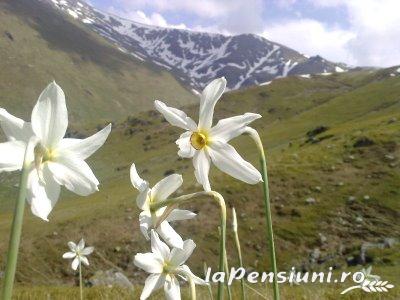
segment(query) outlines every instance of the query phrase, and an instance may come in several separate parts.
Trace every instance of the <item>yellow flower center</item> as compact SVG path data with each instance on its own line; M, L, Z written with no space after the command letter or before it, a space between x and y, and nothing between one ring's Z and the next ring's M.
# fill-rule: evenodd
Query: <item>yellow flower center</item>
M38 144L35 148L34 150L35 160L36 167L45 162L54 160L55 155L55 151L52 150L47 148L40 144Z
M191 135L190 140L191 144L196 150L200 150L206 146L207 144L207 138L206 134L199 132L195 132Z

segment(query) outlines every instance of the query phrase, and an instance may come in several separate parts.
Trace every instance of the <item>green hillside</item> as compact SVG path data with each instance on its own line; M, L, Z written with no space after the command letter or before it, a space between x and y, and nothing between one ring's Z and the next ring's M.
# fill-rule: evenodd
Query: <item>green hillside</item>
M175 80L173 76L150 63L142 62L131 56L120 51L102 38L84 27L78 22L53 9L48 4L29 0L7 0L0 3L0 106L19 116L28 117L39 94L50 81L56 80L66 92L71 121L76 124L87 125L97 124L99 120L110 121L120 121L128 115L151 109L154 97L166 97L177 105L193 103L196 99L192 93Z
M398 286L400 275L400 188L400 74L394 68L377 71L366 70L325 76L313 76L309 79L294 77L277 80L268 85L225 94L216 107L216 119L246 112L258 112L264 117L253 124L264 140L268 155L273 216L277 240L278 262L280 270L288 270L292 265L301 270L326 270L330 265L339 271L361 269L360 249L363 243L388 244L384 248L372 247L366 251L365 262L374 266L374 272ZM184 174L184 187L179 193L199 191L200 187L195 183L191 161L178 158L174 142L182 131L170 126L157 112L149 111L129 118L116 126L105 146L90 161L101 183L100 192L82 199L65 192L50 218L50 224L33 217L27 210L17 279L22 284L48 285L73 284L74 279L67 263L60 258L68 240L77 240L83 235L97 250L85 277L116 264L138 285L147 276L132 265L133 254L149 249L138 228L138 210L135 205L136 192L129 182L129 166L134 161L141 174L153 184L167 174L174 172ZM261 190L261 186L250 186L233 179L213 168L211 172L215 189L225 197L228 206L235 206L239 216L239 233L241 237L245 264L249 268L267 270L268 266L263 228L264 221ZM185 238L193 238L198 246L188 264L201 274L203 260L215 268L217 264L218 244L218 211L212 202L206 200L186 206L199 214L196 219L175 224ZM10 225L12 202L16 195L15 180L2 174L0 226L0 236L7 236ZM242 155L257 165L257 155L249 137L239 137L233 143ZM235 266L237 260L233 246L233 238L228 236L228 253L230 264ZM198 107L189 105L185 110L196 119ZM7 242L0 240L0 253L4 254ZM400 295L396 287L388 296L394 299ZM172 105L174 99L167 97L157 97ZM360 296L352 299L365 299L365 294L355 294ZM344 286L338 286L337 291L343 290Z

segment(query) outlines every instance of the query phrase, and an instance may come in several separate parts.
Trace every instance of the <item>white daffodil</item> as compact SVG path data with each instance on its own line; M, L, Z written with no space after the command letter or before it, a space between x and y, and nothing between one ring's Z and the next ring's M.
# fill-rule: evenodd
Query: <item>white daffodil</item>
M222 171L230 175L235 178L250 184L256 184L262 180L260 172L253 166L242 158L232 146L228 144L230 140L242 134L246 126L255 120L261 117L259 114L249 113L220 120L213 128L212 125L214 109L217 102L225 90L226 85L226 81L223 77L213 81L207 85L202 93L200 101L199 123L197 124L182 111L175 108L169 107L162 102L157 100L155 102L155 107L165 118L170 124L187 130L176 142L179 148L178 155L185 158L193 158L193 163L195 170L195 175L198 182L203 185L204 190L210 191L211 189L208 177L211 161Z
M64 92L56 83L52 82L44 90L39 97L31 116L31 124L13 116L3 109L0 109L0 124L9 141L0 144L0 171L13 171L22 169L24 157L24 152L28 142L35 135L37 139L36 146L33 153L29 153L29 162L31 166L28 177L27 200L30 204L33 214L47 221L50 213L58 200L60 192L60 186L64 185L69 190L79 195L86 196L98 190L99 182L85 160L103 145L111 130L111 124L92 136L84 139L63 138L66 132L68 124L68 116Z
M142 211L139 216L140 225L140 229L144 236L149 240L149 231L154 228L160 235L171 247L183 248L183 241L179 234L175 231L169 223L169 221L175 221L191 219L197 215L189 210L174 209L169 213L167 218L156 227L160 217L162 216L166 208L166 207L161 208L154 211L151 210L151 204L165 200L181 186L183 182L182 176L177 174L172 174L158 182L153 188L150 188L148 182L144 180L138 175L135 164L132 164L130 172L130 176L132 184L139 192L137 199L137 205Z
M196 246L192 240L185 240L182 249L174 248L171 251L168 246L160 240L156 232L152 229L151 234L151 243L152 253L139 253L135 255L134 264L138 267L151 274L146 280L140 299L143 300L147 299L151 294L153 292L163 287L167 299L173 300L177 300L181 299L180 288L179 282L177 276L187 280L189 276L195 284L206 285L208 284L206 282L192 273L187 265L184 264L191 254Z
M94 250L94 247L85 247L85 243L84 239L81 239L77 246L74 242L71 241L67 243L71 251L64 253L63 256L64 259L73 259L72 263L71 264L71 268L76 271L80 264L82 263L86 265L87 266L89 266L89 262L86 256L90 255Z

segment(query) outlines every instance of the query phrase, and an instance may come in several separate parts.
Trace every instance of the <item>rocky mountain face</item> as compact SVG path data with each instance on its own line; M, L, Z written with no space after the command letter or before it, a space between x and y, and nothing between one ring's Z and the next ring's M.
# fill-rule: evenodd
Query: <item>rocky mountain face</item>
M82 1L72 0L41 0L50 4L84 23L92 29L116 45L121 51L126 52L140 60L149 61L170 71L179 79L194 90L200 90L215 77L226 76L229 89L238 89L249 86L262 84L277 78L292 75L343 72L348 68L344 65L330 62L319 56L308 57L294 50L254 34L244 34L233 36L150 26L124 19L98 10Z

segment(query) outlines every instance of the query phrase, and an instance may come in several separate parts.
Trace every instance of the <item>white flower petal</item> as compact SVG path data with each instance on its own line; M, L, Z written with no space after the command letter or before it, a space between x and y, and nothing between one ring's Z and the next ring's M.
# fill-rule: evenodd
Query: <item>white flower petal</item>
M58 200L60 193L60 185L54 180L52 175L48 168L48 164L44 164L43 167L43 172L42 172L44 181L39 180L38 173L36 169L31 170L28 176L28 180L27 185L28 188L27 193L27 201L31 206L31 210L33 214L41 218L46 221L48 221L48 216L54 207Z
M248 162L243 159L232 146L226 143L218 141L219 142L214 142L209 146L208 152L214 164L222 171L230 175L235 178L245 182L249 184L255 184L263 180L262 179L260 172L253 166Z
M152 219L148 212L146 211L144 211L140 213L139 217L140 229L145 238L148 240L150 239L149 235L149 231L152 227Z
M70 259L75 258L76 254L75 252L68 252L64 253L62 257L65 259Z
M26 146L25 142L19 141L7 141L9 142L0 143L0 173L4 171L8 172L22 169L24 158Z
M167 244L173 247L180 248L184 247L183 246L183 241L179 234L174 230L168 222L164 221L160 225L157 229L157 231L159 234Z
M214 109L217 102L222 95L226 87L226 79L223 77L214 80L209 84L205 88L202 93L200 101L200 108L199 121L198 128L200 129L207 130L211 128L213 119Z
M211 189L209 180L208 176L210 167L210 159L208 155L205 150L200 150L202 151L197 151L193 159L193 165L195 169L194 173L197 181L202 185L205 191L210 191Z
M252 113L245 113L244 115L236 116L220 120L210 131L210 135L212 139L217 139L226 142L242 134L245 130L246 126L255 120L261 118L261 115Z
M87 247L85 248L81 251L82 256L83 255L91 255L89 254L93 253L94 249L94 247Z
M81 251L83 250L85 246L85 242L83 238L79 241L79 242L77 246L77 251Z
M98 190L99 182L86 162L78 158L72 157L60 156L53 161L48 163L49 168L53 174L55 179L60 185L64 185L67 189L79 195L84 196L89 195Z
M64 136L66 132L68 124L68 116L64 93L60 87L54 82L52 82L42 92L32 112L32 128L34 132L41 140L44 146L50 148L54 148L61 140Z
M180 137L176 142L179 148L178 155L181 157L186 158L190 158L194 156L196 152L196 151L192 146L190 142L190 138L192 134L192 132L188 131L184 133L180 135Z
M75 259L73 260L71 264L71 268L76 271L79 265L80 259L79 261L79 257L75 257Z
M70 241L69 243L68 241L68 245L70 249L72 252L76 252L76 248L77 246L74 242Z
M172 174L163 179L156 184L151 190L151 196L154 201L158 201L165 200L182 185L183 181L182 176L178 174Z
M4 109L0 107L0 125L3 130L9 141L15 140L20 141L27 143L33 135L31 124L20 119L10 114Z
M151 233L151 244L152 252L157 255L164 260L164 261L168 259L170 255L170 250L168 246L163 242L159 239L158 235L155 230L152 230Z
M158 256L153 253L139 253L135 255L134 260L134 265L138 267L149 273L155 273L159 274L162 273L163 269L163 260Z
M165 296L167 300L180 300L181 298L180 290L180 286L178 281L176 277L172 275L171 277L171 275L167 277L165 282L164 287Z
M154 103L155 107L165 118L171 125L179 127L188 130L196 131L197 127L196 123L182 111L178 109L170 107L158 100L157 99Z
M188 210L175 209L171 211L166 220L169 221L175 221L186 220L194 218L196 215L196 214Z
M165 275L163 274L150 274L152 275L148 276L145 282L145 285L142 291L140 298L140 300L144 300L148 298L151 294L153 292L159 289L164 285L165 281Z
M151 193L151 189L147 188L145 190L140 192L136 199L136 203L139 209L140 208L142 210L149 210L150 201Z
M89 266L89 263L88 259L84 256L80 256L80 260L84 265Z
M77 157L83 160L85 160L98 150L105 142L111 131L111 124L110 124L95 134L85 139L78 139L66 138L61 140L58 146L58 150L62 152L72 153Z
M136 167L134 163L131 165L130 172L130 176L131 182L134 187L141 192L145 191L149 186L148 182L142 179L139 175L136 168Z
M202 279L193 274L190 269L187 265L182 265L176 269L176 271L181 272L187 274L186 276L190 276L194 282L195 284L202 285L208 285L208 283ZM186 281L186 278L185 279Z
M170 259L170 263L175 266L179 266L186 262L187 259L189 258L196 246L196 245L193 240L184 240L182 249L174 248L171 250Z

